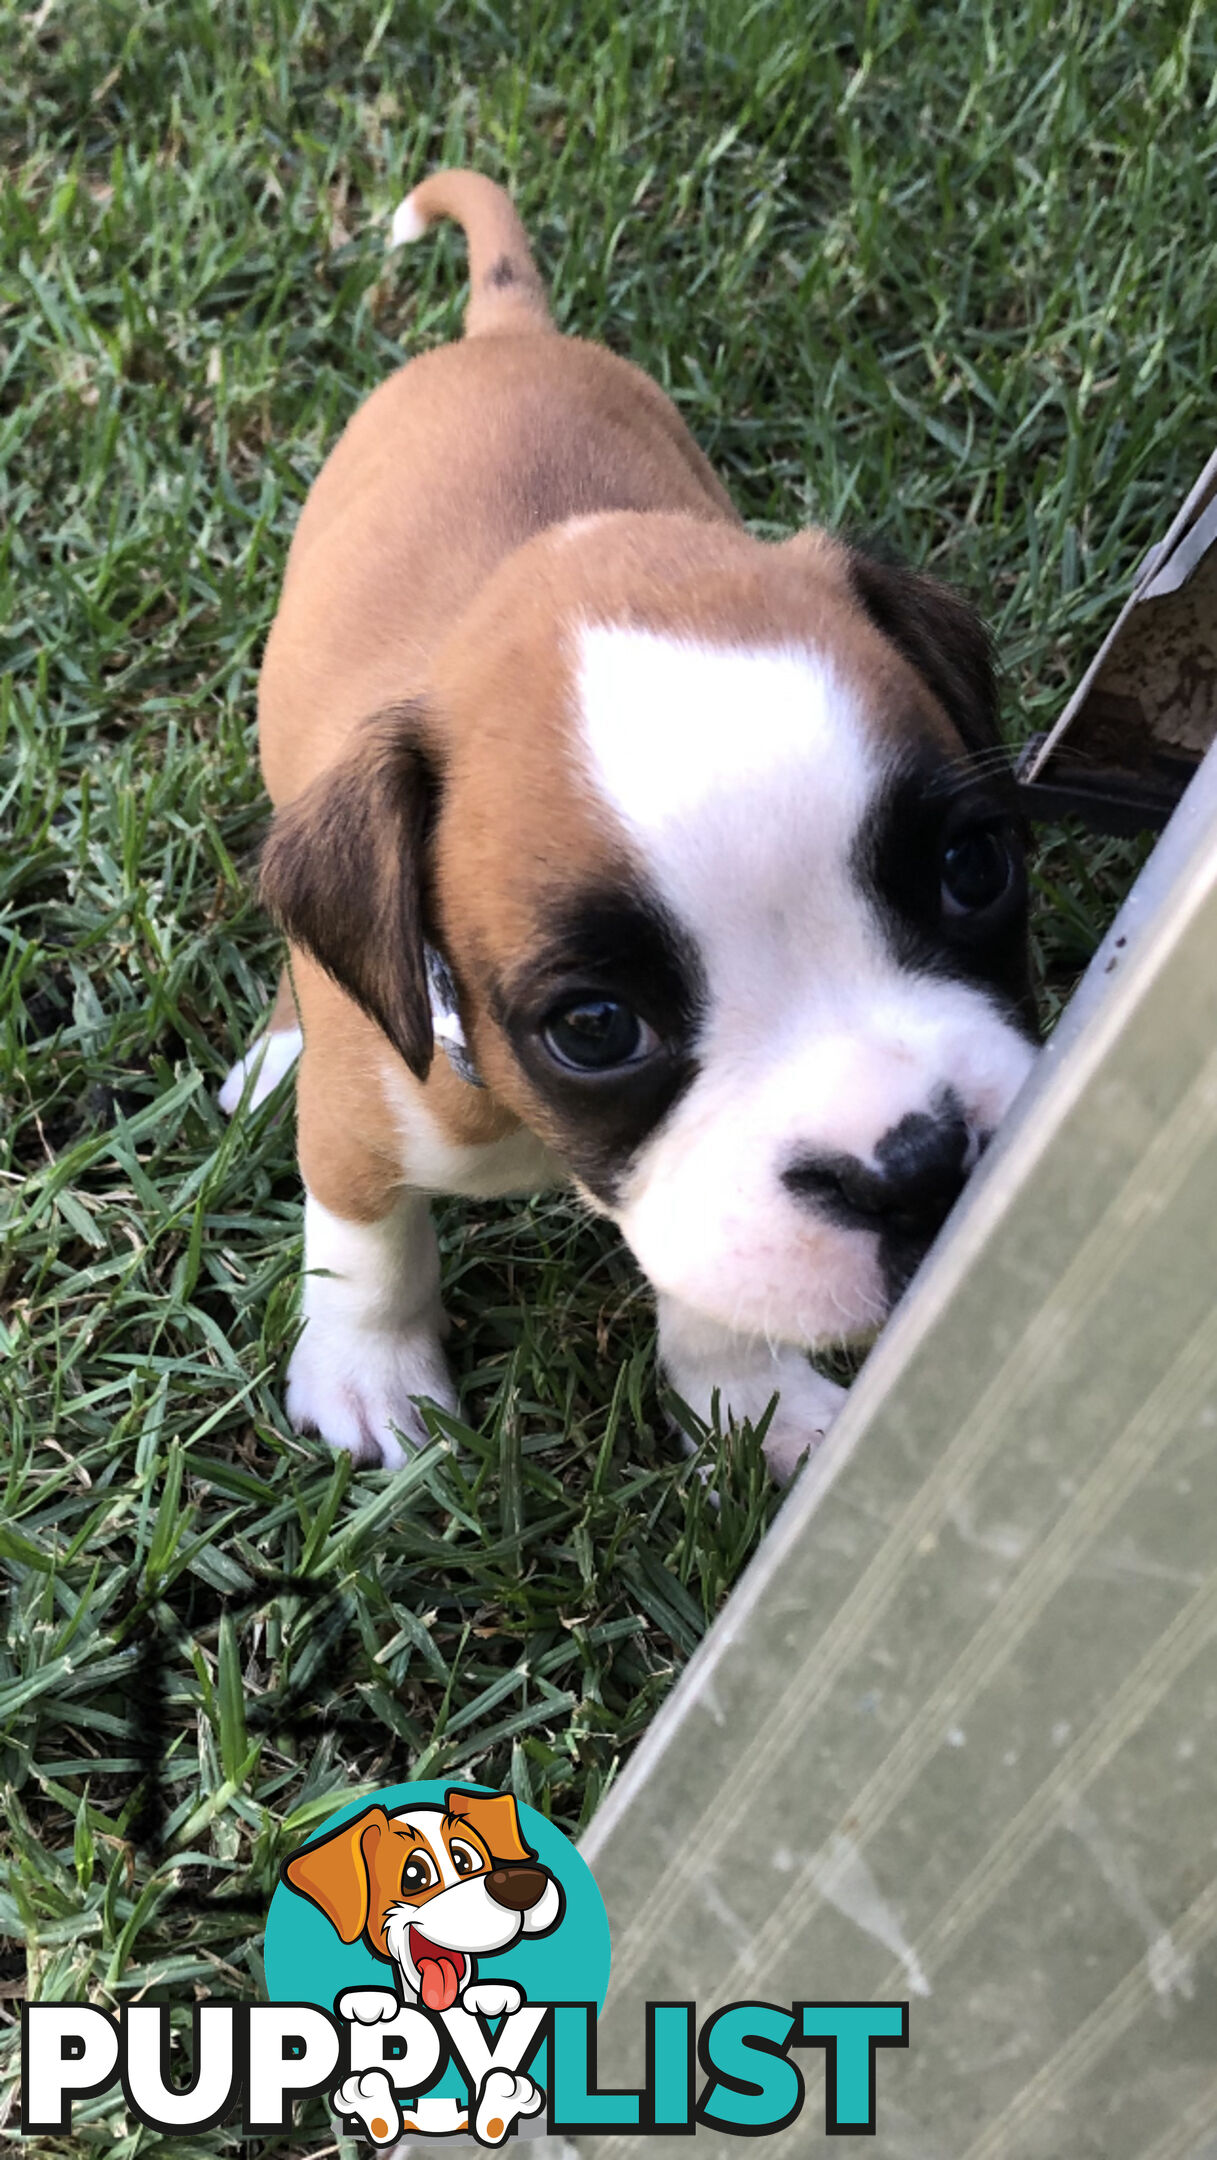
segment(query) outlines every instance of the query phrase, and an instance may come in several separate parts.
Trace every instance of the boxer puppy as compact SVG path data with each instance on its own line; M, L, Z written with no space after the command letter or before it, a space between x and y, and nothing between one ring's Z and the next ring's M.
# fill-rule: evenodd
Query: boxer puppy
M260 756L275 815L262 864L262 892L289 939L289 964L266 1036L229 1076L226 1106L265 1093L299 1051L299 1151L306 1193L303 1329L287 1375L289 1417L365 1465L397 1466L425 1433L419 1400L452 1406L428 1195L500 1196L566 1182L619 1227L657 1293L661 1366L695 1412L759 1420L777 1395L765 1452L783 1476L823 1431L841 1397L805 1353L873 1334L925 1253L1034 1059L1024 872L1011 784L999 753L990 646L972 610L946 589L812 530L779 545L752 538L670 402L644 373L600 347L556 334L520 221L504 193L475 173L438 172L415 189L394 220L399 241L447 214L468 234L471 290L464 340L417 358L379 386L347 426L302 511L259 684Z

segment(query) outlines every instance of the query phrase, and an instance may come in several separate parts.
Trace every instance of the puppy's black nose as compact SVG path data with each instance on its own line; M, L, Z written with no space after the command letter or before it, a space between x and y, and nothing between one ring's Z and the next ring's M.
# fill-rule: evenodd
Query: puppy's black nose
M970 1168L971 1138L965 1118L952 1109L937 1113L910 1112L886 1133L876 1146L873 1166L851 1155L811 1155L799 1158L782 1173L783 1184L797 1197L809 1201L817 1211L842 1227L896 1232L929 1240L936 1234L962 1189Z
M537 1904L544 1892L547 1878L543 1869L522 1865L511 1865L493 1869L486 1880L487 1891L493 1900L508 1910L527 1911Z

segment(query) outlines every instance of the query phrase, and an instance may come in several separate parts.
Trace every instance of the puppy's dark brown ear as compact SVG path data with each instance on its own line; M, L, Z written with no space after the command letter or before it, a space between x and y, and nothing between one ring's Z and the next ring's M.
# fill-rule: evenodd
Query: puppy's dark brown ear
M291 940L306 949L382 1028L418 1079L427 1077L434 1048L423 944L423 893L426 847L437 795L434 775L422 746L423 709L412 703L377 714L358 728L340 759L276 814L262 854L260 880L263 900Z
M970 750L989 749L1000 742L997 692L990 635L972 606L947 586L857 545L850 548L850 576L856 595L871 620L923 677Z

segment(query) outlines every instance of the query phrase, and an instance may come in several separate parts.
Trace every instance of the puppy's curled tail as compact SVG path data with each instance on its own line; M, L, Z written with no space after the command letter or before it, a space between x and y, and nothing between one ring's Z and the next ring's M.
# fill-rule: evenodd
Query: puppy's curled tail
M419 239L436 218L446 216L455 219L466 232L470 269L470 297L465 316L465 336L554 331L544 287L534 263L522 223L506 191L480 173L461 169L444 169L427 176L400 204L391 223L390 248Z

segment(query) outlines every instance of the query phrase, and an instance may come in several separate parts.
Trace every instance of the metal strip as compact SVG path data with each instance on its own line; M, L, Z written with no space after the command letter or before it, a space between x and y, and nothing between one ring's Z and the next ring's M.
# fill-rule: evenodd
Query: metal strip
M1108 939L1011 1126L856 1386L840 1426L803 1475L761 1552L582 1844L610 1907L616 1958L599 2051L604 2085L636 2081L645 2001L696 1997L702 2016L731 1999L911 1999L910 2050L881 2059L876 2153L904 2160L1185 2160L1209 2133L1217 2042L1217 1885L1212 1881L1217 1752L1217 765L1211 755ZM800 2119L761 2148L790 2160L824 2136L815 2061L804 2059L808 2098ZM626 2135L577 2140L578 2154L624 2160L688 2152L686 2139ZM702 2128L693 2149L710 2160L744 2145Z

